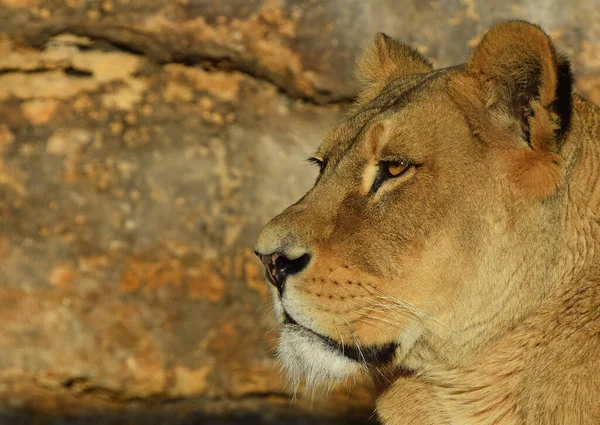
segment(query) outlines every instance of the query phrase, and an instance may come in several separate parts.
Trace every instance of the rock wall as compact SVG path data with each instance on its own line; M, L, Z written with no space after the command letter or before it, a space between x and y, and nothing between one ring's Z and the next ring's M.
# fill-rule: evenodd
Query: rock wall
M0 319L0 423L166 423L368 423L372 393L367 384L360 384L349 394L343 388L326 397L300 391L290 406L291 392L278 372L272 353L276 338L261 268L251 251L255 238L265 221L299 197L312 183L316 173L304 160L331 124L340 120L358 88L352 76L355 55L380 30L416 46L438 66L461 63L489 26L508 18L523 18L540 23L572 59L580 92L600 104L600 6L596 0L561 2L553 0L434 1L188 0L0 0Z

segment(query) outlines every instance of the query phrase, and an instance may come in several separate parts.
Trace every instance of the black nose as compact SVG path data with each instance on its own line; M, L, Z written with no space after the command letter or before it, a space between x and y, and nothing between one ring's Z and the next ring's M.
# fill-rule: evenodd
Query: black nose
M256 252L256 255L260 258L266 269L268 281L276 287L282 296L286 278L291 275L298 273L306 267L311 258L309 254L305 254L295 259L291 259L281 253L276 252L274 253L264 255Z

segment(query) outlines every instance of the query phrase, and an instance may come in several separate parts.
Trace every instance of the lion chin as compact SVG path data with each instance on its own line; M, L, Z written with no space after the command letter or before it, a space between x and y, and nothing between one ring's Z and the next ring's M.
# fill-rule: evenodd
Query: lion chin
M277 350L277 355L282 367L282 371L288 378L290 384L295 392L304 377L306 387L315 390L324 389L328 392L337 384L359 375L364 372L364 366L340 352L338 348L329 344L326 340L309 330L297 325L285 325L281 331L279 343Z
M384 367L393 363L400 344L392 343L370 346L348 345L338 342L331 338L319 334L299 324L286 313L284 313L284 323L280 336L277 352L277 356L282 366L282 371L287 377L295 390L303 379L307 388L314 390L324 389L329 391L338 384L368 373L369 369L373 367Z

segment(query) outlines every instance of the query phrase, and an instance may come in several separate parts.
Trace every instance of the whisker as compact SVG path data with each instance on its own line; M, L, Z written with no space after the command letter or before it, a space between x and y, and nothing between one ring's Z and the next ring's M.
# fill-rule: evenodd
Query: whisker
M412 304L398 298L381 289L367 283L367 285L385 295L385 297L378 296L378 298L390 301L415 310L420 313L424 316L432 320L438 324L442 326L447 327L432 316L432 315L421 309L417 307Z
M395 323L389 320L375 316L367 316L359 318L355 321L360 322L370 321L372 323L382 323L397 329L403 329L403 327L401 324Z
M266 303L266 299L264 299L259 306L256 311L257 315L265 305Z
M350 330L352 338L353 338L358 350L360 356L365 364L367 363L365 358L362 352L360 341L359 339L358 341L356 334L355 335L356 330L342 315L338 314L339 317L346 323Z
M344 355L345 346L343 337L338 327L334 325L335 328L338 333L339 336L341 341L342 349L342 355Z
M265 332L265 337L268 334L277 330L278 326L277 324L272 324Z
M421 319L415 313L403 307L404 306L385 304L371 300L370 305L366 305L350 301L356 305L362 310L369 312L383 312L378 307L382 308L383 310L397 312L395 313L407 314L418 319ZM354 319L353 322L359 319ZM367 316L366 315L360 316L362 317Z
M378 299L390 301L394 303L399 304L405 307L413 309L413 310L422 314L425 316L429 316L429 313L428 313L412 304L401 299L393 296L387 295L389 296L376 296Z

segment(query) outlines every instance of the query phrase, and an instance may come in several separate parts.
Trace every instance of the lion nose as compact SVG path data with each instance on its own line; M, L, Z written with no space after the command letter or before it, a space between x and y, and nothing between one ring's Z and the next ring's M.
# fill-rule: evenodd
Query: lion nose
M307 266L310 261L311 256L307 253L304 254L292 260L282 253L276 252L268 254L261 254L255 251L256 254L260 259L265 267L268 281L275 286L281 295L283 294L286 278L303 270Z

